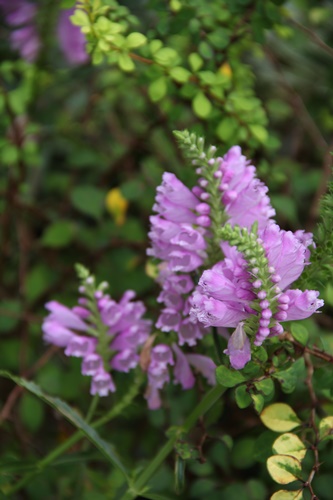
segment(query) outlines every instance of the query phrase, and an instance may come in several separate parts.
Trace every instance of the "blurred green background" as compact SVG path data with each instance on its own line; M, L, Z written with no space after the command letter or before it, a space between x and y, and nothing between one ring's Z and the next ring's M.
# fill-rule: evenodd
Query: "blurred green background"
M41 330L45 302L52 299L74 306L78 287L73 265L80 261L101 279L110 282L110 294L117 300L126 289L134 289L147 304L150 318L157 318L156 286L146 265L147 232L156 188L164 171L175 172L184 182L194 184L194 172L186 166L171 130L188 128L205 136L208 143L217 145L221 154L237 143L257 167L259 176L269 186L278 221L285 229L314 229L320 200L330 175L333 140L333 62L333 4L329 1L305 0L277 1L255 0L157 0L117 2L105 0L98 6L109 8L95 15L121 26L125 37L133 31L145 34L148 41L140 48L114 50L104 43L107 30L102 27L87 39L92 61L70 64L61 48L56 26L60 10L74 6L72 1L55 2L47 0L33 3L37 9L34 21L42 47L33 62L23 60L10 39L13 28L4 15L0 29L0 166L0 230L1 234L0 257L0 368L31 377L50 394L60 396L83 414L89 405L89 380L80 375L79 362L43 344ZM187 486L182 498L265 500L275 489L264 465L275 433L263 430L253 409L239 410L230 394L205 418L205 426L211 425L200 459L189 462ZM0 402L5 419L0 430L0 485L12 480L22 471L11 469L11 460L21 461L23 468L64 440L73 432L70 424L31 395L14 390L12 382L0 378ZM114 497L122 478L106 464L98 453L82 443L36 478L16 498L31 499L72 499L95 500ZM148 414L143 396L105 430L105 437L109 437L133 466L156 453L168 426L179 423L196 402L196 390L184 393L171 386L163 409ZM314 339L325 328L327 346L332 345L333 324L329 314L333 304L333 284L321 290L327 304L326 312L319 317L319 325L308 323ZM333 455L327 451L316 487L321 499L331 500ZM153 479L155 491L173 491L173 462L171 458ZM119 376L117 394L102 401L100 413L114 404L130 381ZM291 400L299 408L304 388L301 384ZM192 438L198 442L202 436L198 429Z

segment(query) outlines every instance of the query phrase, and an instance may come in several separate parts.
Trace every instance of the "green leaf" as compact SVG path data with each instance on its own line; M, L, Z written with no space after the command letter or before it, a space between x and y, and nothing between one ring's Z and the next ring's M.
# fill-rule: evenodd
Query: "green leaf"
M252 124L254 125L249 125L249 128L252 134L259 142L264 143L267 141L268 137L268 133L265 127L261 126L262 125Z
M159 101L166 95L167 91L167 81L166 77L163 76L154 81L149 85L148 92L150 98L153 102L157 102Z
M169 67L175 65L176 65L179 60L179 58L178 54L174 49L166 47L160 49L156 52L153 55L155 61L162 66Z
M123 473L127 480L128 477L127 472L112 446L100 437L96 430L86 423L78 413L66 403L58 398L52 397L43 392L39 386L32 382L20 377L15 376L6 371L0 370L0 376L10 379L18 385L26 389L50 406L54 408L66 418L73 425L84 433L84 434L108 460Z
M284 370L279 370L271 375L281 383L282 389L285 393L290 393L294 391L297 383L299 379L301 371L304 369L304 358L300 358L291 364L291 366Z
M204 59L211 60L214 58L214 52L210 44L205 41L201 41L203 42L200 42L198 48L199 52Z
M212 44L214 47L221 50L227 47L229 43L230 39L230 30L220 27L208 35L208 39Z
M257 390L267 396L271 394L274 390L274 383L272 379L270 378L266 378L254 384Z
M303 498L303 491L301 490L292 491L284 490L280 490L276 492L270 497L270 500L302 500Z
M304 444L296 434L290 433L285 433L278 437L273 444L273 452L277 454L289 455L301 461L304 457L307 450Z
M228 388L234 387L234 386L239 384L245 381L245 377L238 371L231 369L230 369L223 365L220 366L216 368L216 376L217 382L218 384Z
M260 417L264 425L270 429L276 432L286 432L291 430L299 426L301 422L292 408L288 405L284 403L274 403L263 410Z
M154 55L161 47L162 49L163 44L161 40L156 39L149 42L149 48L152 55Z
M128 35L126 39L126 43L127 47L131 49L140 47L141 46L145 45L147 40L146 36L138 32L133 32Z
M227 141L232 138L232 137L236 132L239 125L236 119L232 117L225 117L219 124L216 130L216 133L219 138L223 141Z
M179 83L186 83L189 79L191 75L191 72L185 68L179 66L172 68L170 71L170 75L172 79Z
M302 474L301 463L296 458L286 455L275 455L268 458L267 463L267 469L271 476L277 483L282 484L288 484L294 481L302 478Z
M74 207L81 212L92 217L96 219L100 218L104 210L105 192L99 189L92 186L86 185L82 185L74 188L71 194L71 200Z
M201 82L205 84L206 85L212 86L216 84L217 76L214 72L210 71L200 71L198 74L199 79L200 77Z
M264 397L260 394L251 394L251 396L254 406L255 410L259 413L261 412L264 406Z
M319 435L320 439L333 439L333 416L328 416L321 420L319 424Z
M243 384L236 387L235 392L235 399L238 407L242 409L247 407L251 404L252 400L251 396L250 395L247 391L247 385Z
M211 102L209 100L205 95L203 92L199 92L194 98L192 102L192 106L195 113L198 117L204 119L208 117L210 115L212 108Z
M121 69L126 72L130 72L134 71L135 67L135 65L133 61L129 55L125 53L120 53L118 59L118 64L120 68Z
M305 326L295 322L294 321L291 325L291 332L296 341L300 342L302 345L306 345L308 341L309 335L309 333Z
M43 246L50 247L58 248L68 246L72 241L74 236L75 230L75 226L71 221L63 220L59 220L52 223L45 229L41 238L41 242Z
M188 58L192 71L196 72L197 71L201 68L203 64L203 60L199 54L195 53L191 53Z
M72 23L73 24L77 26L88 26L90 25L90 21L88 16L87 13L80 9L76 9L70 19Z
M41 402L35 397L27 393L24 393L21 400L19 409L21 418L23 423L29 431L34 432L38 431L38 430L42 424L44 417L44 408Z

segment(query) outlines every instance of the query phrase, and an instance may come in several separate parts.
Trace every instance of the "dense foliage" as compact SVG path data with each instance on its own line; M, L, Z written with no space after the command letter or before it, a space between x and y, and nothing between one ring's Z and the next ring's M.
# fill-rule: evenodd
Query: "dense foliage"
M331 160L333 123L331 86L333 46L331 2L310 0L187 0L118 2L111 0L52 1L0 0L1 19L0 66L0 236L1 301L0 306L0 496L38 500L48 498L95 500L121 498L192 498L262 500L332 499L333 369L333 265ZM219 244L235 246L245 259L242 278L253 287L243 299L247 307L227 322L221 312L231 298L224 296L226 276L220 296L219 322L207 313L228 247ZM240 158L236 144L257 169L250 193L260 196L255 212L229 209L233 198L219 183L233 154ZM265 229L271 218L285 231L307 230L293 262L286 241L278 248L293 274L277 292L278 277L269 260L276 259L272 241L286 233ZM177 304L182 324L198 325L196 330L173 329L165 268L184 273L192 284ZM118 340L128 328L141 334L130 354L122 342L107 344L110 327ZM91 363L100 362L106 374L111 357L112 374L96 380ZM86 366L78 357L81 353L77 332L88 336ZM179 253L177 223L185 230L190 245ZM287 305L301 293L310 314ZM59 335L61 326L75 329L75 345ZM180 193L175 216L167 189ZM78 315L64 322L62 303ZM265 292L268 286L271 293L253 298L253 288ZM157 365L160 353L168 355L168 363ZM84 306L92 313L85 318ZM166 236L159 233L161 223Z

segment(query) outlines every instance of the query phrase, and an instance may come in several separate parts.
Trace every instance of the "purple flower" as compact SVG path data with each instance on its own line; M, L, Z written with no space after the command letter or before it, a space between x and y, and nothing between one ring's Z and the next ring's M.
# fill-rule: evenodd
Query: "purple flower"
M170 377L168 369L168 365L173 365L174 362L171 350L166 344L157 344L151 351L150 362L148 368L148 386L146 391L145 398L147 399L148 407L153 410L160 408L161 404L161 399L159 393L163 386L170 381Z
M116 389L112 379L111 375L101 368L98 372L94 374L92 381L91 388L91 394L93 395L97 394L102 397L106 396L111 392L115 392Z
M86 63L89 59L89 57L86 51L86 40L84 35L79 27L72 24L69 17L74 13L75 8L67 10L61 10L58 21L57 29L57 33L60 47L68 63L72 65L77 65Z
M211 269L203 273L199 281L199 285L192 298L191 317L201 322L204 326L237 327L235 331L229 339L227 353L230 357L231 365L237 369L241 369L250 359L251 355L250 342L244 331L244 324L249 317L253 315L257 317L258 330L252 333L256 336L253 343L259 347L266 338L280 334L283 330L280 322L307 318L323 305L323 301L318 298L319 292L313 291L289 290L289 286L300 276L308 260L308 248L302 242L299 234L295 236L292 232L282 230L275 224L271 222L259 233L258 243L264 251L267 263L270 283L264 283L262 279L256 278L256 274L260 274L260 269L256 266L256 262L246 263L243 257L234 249L228 249L227 242L222 245L226 258Z
M175 381L181 384L184 390L190 389L194 386L195 378L190 366L191 365L200 373L205 377L210 385L215 385L216 381L215 375L216 365L209 357L196 354L184 354L175 342L172 346L176 356L176 363L173 372Z
M137 366L139 361L139 357L136 353L129 349L125 349L115 355L111 362L111 367L116 370L122 372L128 372L133 369Z
M44 340L48 343L50 343L59 347L66 347L74 336L73 332L56 321L45 319L42 325L43 335Z
M176 361L175 366L173 371L175 382L181 384L182 388L186 390L190 389L194 386L195 382L195 378L192 371L190 367L189 361L187 360L186 356L177 345L175 342L172 346L176 356Z
M230 358L230 362L232 367L238 370L243 368L249 362L251 358L251 347L249 339L246 334L243 327L244 323L240 322L236 329L230 337L228 343L228 348L224 351Z
M96 375L103 367L103 362L102 357L95 353L91 353L86 355L82 363L82 368L81 370L83 375L87 375L92 376Z
M29 62L34 62L38 55L40 48L40 41L36 26L35 19L37 11L37 7L31 3L24 0L16 0L6 1L2 0L0 4L8 24L14 29L10 34L10 41L13 49L18 51L23 58Z
M311 290L307 290L303 292L297 289L295 290L289 290L284 293L289 298L286 321L300 319L304 319L310 316L317 311L317 310L324 305L324 301L322 299L318 299L319 293L318 291Z
M127 372L136 367L139 361L138 348L144 344L150 333L151 322L142 318L145 308L141 302L132 300L135 296L134 291L127 291L118 303L99 290L95 294L95 300L100 320L96 325L96 316L89 311L89 299L85 297L79 299L79 304L71 309L55 301L51 301L46 304L49 314L44 321L42 327L45 341L64 348L66 356L82 357L82 374L92 376L91 393L103 396L116 389L110 374L105 369L108 365L113 371ZM77 332L83 333L78 336ZM103 327L101 332L101 322Z
M222 159L220 163L219 170L222 174L221 179L220 189L222 193L222 202L229 217L229 223L233 226L236 224L250 229L254 222L258 222L259 229L265 228L270 218L275 215L275 210L271 207L269 197L267 196L268 188L260 181L255 176L257 171L243 155L239 146L233 146Z
M82 331L86 331L88 328L87 324L72 310L56 301L51 301L45 304L45 306L50 312L50 313L47 319L50 321L54 321L68 328Z
M215 377L216 366L212 359L207 356L196 354L186 354L186 357L190 364L192 366L200 373L206 378L207 382L211 385L216 385L216 375Z
M95 339L83 336L74 335L69 342L66 347L65 351L65 355L69 356L78 357L84 357L94 352L97 344L97 340Z

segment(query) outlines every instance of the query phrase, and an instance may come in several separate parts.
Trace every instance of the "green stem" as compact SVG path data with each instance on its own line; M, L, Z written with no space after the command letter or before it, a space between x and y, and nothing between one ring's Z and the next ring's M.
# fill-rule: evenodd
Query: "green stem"
M91 402L90 406L88 410L86 418L86 422L89 423L91 420L94 414L98 404L99 400L99 396L97 393L93 398Z
M176 432L169 439L152 461L145 469L142 473L134 482L131 488L124 495L121 500L133 500L140 494L147 483L174 448L174 445L179 436ZM214 387L207 393L185 421L184 425L179 430L186 433L194 426L198 419L210 409L226 390L226 388L218 385Z
M216 352L218 360L220 364L223 364L223 353L220 341L220 339L219 335L217 331L217 327L212 327L213 334L213 338Z
M64 453L81 439L84 435L83 431L78 430L68 438L65 442L61 444L53 450L45 457L38 462L35 470L27 474L13 486L8 488L4 493L9 496L23 488L27 484L37 475L42 472L44 468L50 464L58 457ZM143 378L142 376L138 376L128 393L124 396L120 402L105 415L99 419L95 420L91 425L91 427L96 428L100 427L118 416L133 400L138 394ZM94 397L89 408L87 416L87 423L89 418L92 418L93 413L97 405L98 398Z

